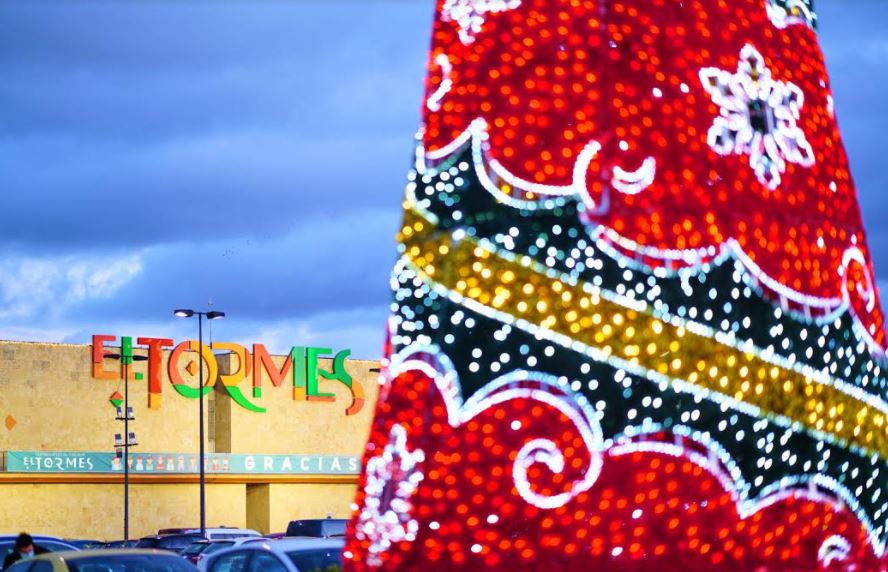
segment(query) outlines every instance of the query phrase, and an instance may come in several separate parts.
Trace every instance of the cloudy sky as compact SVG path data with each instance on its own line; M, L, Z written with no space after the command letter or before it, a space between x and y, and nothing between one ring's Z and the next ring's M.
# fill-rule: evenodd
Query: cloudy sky
M281 352L298 343L352 349L357 357L378 358L389 300L388 285L402 190L417 122L433 7L433 0L105 1L4 0L0 5L0 194L0 339L87 342L93 333L194 338L195 323L171 317L175 307L216 308L229 315L213 326L215 339L266 343ZM838 113L858 186L879 279L888 284L888 194L883 140L888 130L888 3L883 0L817 0L821 40L830 67Z

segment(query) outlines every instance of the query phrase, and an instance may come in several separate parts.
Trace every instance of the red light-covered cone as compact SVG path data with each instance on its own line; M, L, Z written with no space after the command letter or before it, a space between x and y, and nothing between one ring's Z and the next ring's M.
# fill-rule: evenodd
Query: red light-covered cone
M623 0L441 0L438 5L421 130L406 195L384 378L346 552L347 569L848 570L884 570L888 529L888 439L883 318L848 161L840 139L826 69L817 43L815 14L808 0Z

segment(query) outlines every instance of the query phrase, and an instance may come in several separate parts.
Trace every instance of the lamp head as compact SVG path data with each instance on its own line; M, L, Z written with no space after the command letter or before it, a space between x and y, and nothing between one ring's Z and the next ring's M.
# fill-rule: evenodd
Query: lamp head
M225 313L220 311L210 311L206 313L206 316L208 320L220 319L224 317L225 317Z
M191 317L194 315L194 311L189 309L177 309L174 311L174 315L178 317L182 317L184 318Z

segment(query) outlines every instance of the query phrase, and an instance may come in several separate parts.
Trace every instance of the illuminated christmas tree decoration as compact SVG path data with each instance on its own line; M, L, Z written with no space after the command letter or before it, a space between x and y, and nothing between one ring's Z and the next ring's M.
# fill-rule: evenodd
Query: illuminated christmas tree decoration
M456 22L460 28L459 35L461 41L467 44L473 42L476 34L480 33L487 14L505 11L521 5L521 0L445 0L442 10L442 18L446 21Z
M798 87L791 83L774 81L760 53L750 45L745 45L740 54L740 62L736 74L713 68L705 68L700 71L701 82L721 111L708 133L708 144L720 154L748 154L750 163L761 183L773 190L780 186L780 176L786 169L786 160L805 166L811 166L814 162L813 151L797 125L804 97Z
M697 570L886 569L888 532L888 413L884 322L855 191L836 121L826 68L817 43L812 6L807 0L695 0L687 3L620 0L526 0L515 2L439 0L423 116L404 200L382 385L346 553L348 570ZM383 483L404 482L387 471L397 450L401 457L423 451L408 507L382 519Z
M424 459L423 451L419 450L409 451L407 447L407 433L401 425L393 425L390 435L390 441L380 455L372 458L367 463L368 480L365 489L368 495L360 517L361 525L359 538L370 541L370 551L367 561L370 565L379 565L379 554L388 550L393 542L412 541L415 537L418 526L416 520L412 518L412 503L411 499L424 476L418 467Z
M768 14L775 26L782 28L791 25L801 24L809 26L812 28L816 27L816 15L812 8L812 0L768 0L767 10Z
M436 111L440 110L441 102L445 95L449 92L452 87L453 83L450 75L452 71L452 67L446 54L439 54L435 59L435 63L440 67L442 75L442 80L436 91L427 98L427 106L430 111Z

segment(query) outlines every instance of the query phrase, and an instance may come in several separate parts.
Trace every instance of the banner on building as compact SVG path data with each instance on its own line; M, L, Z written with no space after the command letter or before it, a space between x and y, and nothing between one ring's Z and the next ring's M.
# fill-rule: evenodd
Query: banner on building
M360 472L360 458L355 456L279 455L214 453L205 455L205 471L210 474L355 475ZM4 471L11 473L123 473L123 459L112 452L57 452L9 451L5 453ZM136 474L197 474L199 470L199 458L198 454L173 453L130 453L129 458L130 472Z

